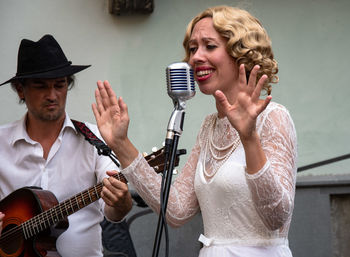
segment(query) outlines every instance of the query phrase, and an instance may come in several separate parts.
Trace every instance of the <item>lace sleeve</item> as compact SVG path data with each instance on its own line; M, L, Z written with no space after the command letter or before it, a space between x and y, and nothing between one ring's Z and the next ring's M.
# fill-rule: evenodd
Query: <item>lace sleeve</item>
M258 173L251 175L246 173L248 183L257 210L264 223L269 229L274 230L281 228L290 221L294 205L296 174L297 144L296 134L293 122L287 110L282 106L278 105L278 107L270 111L262 117L260 128L260 135L263 149L268 160L264 167Z
M197 141L183 169L171 186L167 208L167 222L172 226L177 227L182 225L192 218L199 210L199 206L194 189L194 178L197 162L199 157L200 147L197 139ZM134 160L132 164L123 170L121 171L133 185L142 198L143 198L153 211L159 213L160 192L161 176L154 172L153 168L150 167L145 159L140 155Z

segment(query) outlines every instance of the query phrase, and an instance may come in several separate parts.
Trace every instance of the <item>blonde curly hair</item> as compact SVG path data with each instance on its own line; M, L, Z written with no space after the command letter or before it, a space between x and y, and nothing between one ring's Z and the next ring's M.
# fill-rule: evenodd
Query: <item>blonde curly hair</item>
M237 65L244 64L248 72L256 65L260 66L258 73L258 80L265 73L268 77L268 78L263 88L269 95L271 92L271 87L270 83L278 83L278 66L273 54L270 38L265 30L259 20L246 11L238 8L226 6L217 6L208 8L191 20L187 27L183 43L186 54L184 61L188 62L190 57L189 41L194 27L199 20L209 17L212 18L215 30L224 38L227 39L226 50L236 61Z

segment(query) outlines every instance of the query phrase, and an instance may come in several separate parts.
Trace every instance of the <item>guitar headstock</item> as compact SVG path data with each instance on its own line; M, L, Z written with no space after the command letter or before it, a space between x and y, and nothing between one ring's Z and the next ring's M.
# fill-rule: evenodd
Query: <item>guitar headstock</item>
M145 156L144 157L148 163L155 171L155 172L160 173L164 171L165 161L164 147L160 148L162 149L157 150L152 153ZM179 160L180 160L179 156L187 153L185 149L179 149L181 150L177 150L176 155L174 166L175 167L179 165Z

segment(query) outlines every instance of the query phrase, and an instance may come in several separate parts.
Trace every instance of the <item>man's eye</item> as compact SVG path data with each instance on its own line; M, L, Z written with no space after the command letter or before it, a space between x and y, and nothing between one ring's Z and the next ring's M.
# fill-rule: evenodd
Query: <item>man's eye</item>
M33 88L38 89L44 89L45 87L46 86L41 84L37 84L33 86Z
M65 87L65 83L59 83L61 84L57 84L56 83L55 88L60 89L64 88Z

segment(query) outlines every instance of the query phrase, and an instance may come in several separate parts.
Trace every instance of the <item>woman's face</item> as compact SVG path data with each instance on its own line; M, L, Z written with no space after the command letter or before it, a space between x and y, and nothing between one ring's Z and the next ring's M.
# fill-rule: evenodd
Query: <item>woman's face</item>
M214 28L212 18L204 18L197 22L192 32L189 42L190 55L189 62L193 68L195 73L195 78L202 93L207 94L214 94L215 90L220 90L228 97L232 94L229 94L233 91L238 80L238 67L234 60L226 51L226 41Z

